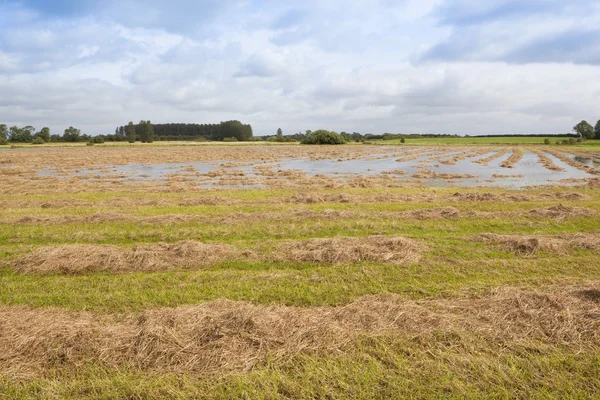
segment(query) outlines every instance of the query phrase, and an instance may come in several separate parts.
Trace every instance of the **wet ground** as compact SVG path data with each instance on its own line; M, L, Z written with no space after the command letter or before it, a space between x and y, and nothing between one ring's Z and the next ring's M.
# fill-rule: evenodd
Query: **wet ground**
M498 186L512 188L519 188L530 186L559 184L571 180L590 178L594 175L570 166L548 153L543 154L564 171L552 171L540 164L538 155L529 151L525 151L520 161L511 168L501 167L502 162L510 157L510 152L483 165L474 162L498 153L494 151L463 159L451 164L440 162L461 154L464 150L439 154L429 148L423 148L411 148L403 157L389 150L355 159L324 159L314 160L307 158L283 159L276 162L239 163L233 160L225 160L218 162L208 162L204 161L166 164L133 164L118 166L110 166L100 169L86 169L74 171L58 171L54 169L42 170L39 175L66 176L78 176L95 179L106 177L135 181L159 181L179 176L188 179L197 178L199 187L256 187L265 186L264 177L284 179L291 173L309 176L322 175L341 180L355 178L359 176L391 175L400 181L415 181L413 175L425 171L437 174L456 174L456 177L418 179L425 186ZM218 184L222 175L244 177L245 183L230 185ZM599 164L593 160L569 154L569 156L589 166L600 168ZM413 158L403 162L403 158ZM476 177L464 177L471 174Z

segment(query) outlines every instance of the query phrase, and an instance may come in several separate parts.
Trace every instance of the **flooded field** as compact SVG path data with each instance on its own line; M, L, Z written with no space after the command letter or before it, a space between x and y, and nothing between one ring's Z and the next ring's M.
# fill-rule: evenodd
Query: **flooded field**
M31 179L45 179L78 184L91 183L117 185L141 184L167 187L179 184L201 188L249 188L328 184L335 185L351 185L359 181L379 185L417 185L433 187L458 186L473 187L494 186L518 189L529 186L584 183L600 174L600 167L594 154L587 157L550 149L530 147L521 148L443 147L347 146L339 148L323 148L291 146L243 148L214 148L209 152L206 148L185 150L165 148L161 152L153 148L133 150L123 158L123 149L55 149L51 152L15 150L4 154L5 161L0 166L0 172L8 175L17 174L27 165L33 168ZM20 168L19 158L25 161Z
M597 153L563 146L280 146L205 146L106 147L11 150L0 152L0 393L26 393L29 398L152 398L232 398L321 398L323 385L349 388L346 398L369 398L375 386L381 398L428 397L412 390L416 381L439 397L473 388L470 398L480 398L481 388L500 387L507 398L546 398L549 389L562 398L586 398L600 391L600 180Z

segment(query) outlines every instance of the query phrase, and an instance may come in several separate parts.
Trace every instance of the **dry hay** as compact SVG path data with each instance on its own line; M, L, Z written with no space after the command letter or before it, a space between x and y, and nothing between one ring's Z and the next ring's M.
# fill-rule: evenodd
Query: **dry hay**
M422 246L413 240L401 237L372 236L353 238L353 237L319 238L302 241L289 241L279 245L273 257L278 261L295 262L331 263L333 264L366 261L373 261L394 264L400 264L408 262L415 262L419 260Z
M501 150L496 153L492 154L489 156L481 159L475 160L472 162L487 166L492 161L498 158L499 158L503 157L507 152L508 154L508 150L504 149L502 150Z
M539 251L557 253L566 253L573 249L581 249L592 250L600 248L600 234L585 234L581 233L573 234L566 234L550 236L532 235L503 235L487 233L474 236L474 240L498 245L507 250L512 251L518 254L533 255Z
M563 172L566 170L558 166L548 157L541 151L536 149L531 149L538 157L541 164L547 169L552 171Z
M508 168L513 168L515 164L519 162L523 156L523 152L520 148L516 148L512 150L512 152L511 156L506 160L501 163L501 167Z
M184 373L200 375L248 371L268 360L270 365L285 363L298 354L329 354L352 350L354 340L363 335L393 335L411 340L412 345L426 351L451 338L454 344L465 348L494 353L523 348L543 350L545 346L569 346L580 351L597 346L600 340L600 285L596 282L580 287L566 287L537 292L509 288L496 290L481 297L415 301L405 301L394 295L366 296L344 307L311 307L265 306L225 300L212 301L201 305L148 311L123 317L98 315L88 312L73 312L56 309L31 309L23 307L0 307L0 369L6 375L17 377L45 376L51 370L73 371L85 363L131 370Z
M313 204L330 202L333 203L352 203L357 202L358 198L356 196L345 194L338 194L322 195L303 193L297 193L290 198L285 200L287 202L299 204Z
M413 174L412 177L418 179L462 179L477 178L477 175L467 174L443 173L439 173L427 169Z
M426 209L414 210L402 212L401 215L405 217L412 218L420 220L440 219L451 218L456 218L460 216L461 212L457 208L449 206L449 207Z
M555 206L533 209L528 212L533 215L538 216L553 218L582 217L586 217L591 216L596 214L596 211L588 208L581 207L565 206L561 204Z
M559 151L550 150L546 151L551 154L563 162L573 167L591 174L600 175L600 169L589 166L574 159Z
M206 266L232 260L243 255L250 255L231 246L223 244L209 244L191 241L183 241L176 244L163 244L139 245L132 248L124 248L113 245L89 245L79 244L50 247L40 247L18 259L7 262L16 271L22 273L50 273L73 274L107 271L115 273L142 272L149 272L180 268L192 268Z
M493 173L492 178L497 179L503 179L510 178L514 179L518 178L522 178L525 176L521 174L494 174Z

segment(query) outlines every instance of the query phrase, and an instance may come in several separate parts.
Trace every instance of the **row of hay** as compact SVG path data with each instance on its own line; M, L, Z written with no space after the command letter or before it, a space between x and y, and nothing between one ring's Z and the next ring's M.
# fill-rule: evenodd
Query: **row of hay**
M548 150L548 152L566 164L578 169L594 175L600 175L600 169L592 167L578 161L559 151Z
M516 164L520 161L523 156L523 151L519 148L514 148L510 157L501 163L501 167L508 168L513 168L515 164Z
M502 149L496 153L492 154L489 156L481 159L475 160L472 162L479 164L487 166L490 162L494 160L502 157L509 152L508 151L507 149Z
M540 251L558 253L566 253L574 249L596 250L600 248L600 234L596 233L581 233L554 235L503 235L488 233L475 235L474 240L486 243L490 243L517 254L524 254L531 255Z
M547 156L541 151L536 149L531 149L538 157L541 164L547 169L552 171L563 172L566 170L558 166Z
M561 287L538 292L504 288L481 297L422 301L405 301L393 295L366 296L344 307L319 307L307 308L280 306L264 306L224 300L180 308L151 310L128 316L97 315L87 312L73 312L55 309L32 309L21 307L0 307L0 372L13 377L32 377L50 374L49 370L71 372L85 364L133 370L198 374L219 374L248 371L268 360L270 365L282 364L298 354L333 354L352 349L352 340L360 336L393 335L407 339L416 347L433 348L447 342L448 338L468 352L479 351L494 353L525 347L542 351L545 346L569 346L583 351L600 345L600 284L595 282L582 287Z
M278 198L243 200L229 197L213 195L187 196L179 198L156 198L116 197L101 201L90 201L77 198L70 198L47 200L26 199L12 200L0 200L0 209L42 208L46 209L67 208L79 208L110 207L113 212L123 209L129 211L133 208L156 206L179 206L184 207L207 206L231 206L248 204L253 205L271 204L279 202L301 204L338 203L350 203L354 204L373 203L410 203L458 201L538 202L552 200L584 201L592 199L589 195L573 191L547 192L528 194L516 192L502 193L461 191L452 195L434 192L413 194L385 193L370 195L360 195L344 193L311 193L299 192L290 197Z
M33 252L6 263L19 273L49 273L76 274L105 271L117 273L162 271L177 268L195 268L241 260L295 262L311 262L332 264L371 261L394 264L419 261L422 245L410 239L399 237L372 236L357 238L333 238L313 239L302 241L284 241L270 254L257 254L252 251L240 249L230 245L185 241L175 244L157 244L139 245L132 248L125 248L113 245L93 245L79 244L37 248Z

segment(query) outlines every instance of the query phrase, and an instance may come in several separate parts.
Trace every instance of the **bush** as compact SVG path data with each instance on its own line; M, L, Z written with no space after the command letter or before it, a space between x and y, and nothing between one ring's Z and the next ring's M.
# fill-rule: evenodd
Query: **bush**
M406 140L403 136L400 141L400 142L404 144L406 141Z
M305 139L300 143L305 144L345 144L346 142L343 136L335 132L324 130L318 130L307 135Z
M238 139L235 137L227 137L223 139L223 142L238 142Z
M40 145L45 144L45 142L42 138L39 137L35 139L32 141L33 146L34 145Z
M91 142L86 143L86 146L94 146L94 142L93 141L89 141Z
M93 143L99 144L103 144L105 141L103 137L101 136L96 136L95 138L94 136Z
M549 145L551 144L551 142L549 138L547 138L544 140L544 144Z
M8 140L4 138L1 138L0 141L0 145L8 145Z

